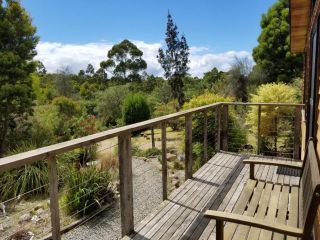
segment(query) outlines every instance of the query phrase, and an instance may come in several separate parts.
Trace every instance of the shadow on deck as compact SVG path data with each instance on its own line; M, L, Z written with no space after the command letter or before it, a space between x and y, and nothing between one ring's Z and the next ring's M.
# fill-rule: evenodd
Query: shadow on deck
M167 201L163 202L155 212L150 215L136 226L135 233L125 239L143 240L152 239L215 239L215 221L204 218L203 213L208 209L230 212L234 209L247 180L249 179L249 167L241 162L245 158L258 158L258 156L248 156L231 153L225 153L219 152L199 170L194 174L193 178L187 181L170 195ZM281 169L275 166L268 166L258 165L255 169L255 175L256 179L265 181L267 186L268 182L283 184L290 186L299 186L299 178L296 170ZM235 235L237 230L235 228Z

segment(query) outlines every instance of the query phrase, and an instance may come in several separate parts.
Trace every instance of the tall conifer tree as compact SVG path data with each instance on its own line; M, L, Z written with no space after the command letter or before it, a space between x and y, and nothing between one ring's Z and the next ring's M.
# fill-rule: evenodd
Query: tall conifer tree
M186 39L183 34L180 40L177 25L173 21L172 17L169 12L167 18L168 19L167 23L166 40L167 49L159 49L159 55L157 56L158 60L162 67L165 73L164 74L168 80L171 88L173 97L178 100L179 106L179 110L182 106L184 102L183 82L183 78L187 75L189 69L188 65L189 61L189 47Z
M21 123L25 119L32 113L32 107L34 96L30 74L35 71L37 64L32 60L36 53L35 49L39 39L36 35L36 28L32 26L31 19L18 0L7 0L5 4L0 0L0 103L0 157L5 153L8 142L8 136L14 133L17 126L17 122Z

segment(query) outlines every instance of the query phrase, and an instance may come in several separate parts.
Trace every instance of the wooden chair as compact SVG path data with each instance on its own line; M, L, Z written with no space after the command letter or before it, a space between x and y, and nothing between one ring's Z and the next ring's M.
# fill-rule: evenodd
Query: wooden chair
M270 236L272 236L272 232L276 235L281 236L279 239L284 239L282 234L287 235L289 239L300 238L304 240L310 239L317 211L320 201L320 185L319 164L316 155L313 141L310 138L308 145L304 161L303 162L276 160L244 160L244 164L250 164L250 178L246 184L246 185L251 184L254 178L254 168L255 164L261 164L278 166L301 169L301 176L299 186L297 186L296 193L288 191L290 202L297 202L290 207L284 206L285 215L283 224L275 218L269 219L265 216L266 212L265 210L262 214L255 213L256 209L252 211L254 216L247 216L244 212L244 214L231 213L211 210L207 210L204 215L207 217L216 220L216 239L220 240L224 239L224 237L236 239L248 239L248 233L249 229L258 228L262 231L269 230ZM245 237L239 235L231 237L228 229L224 232L224 222L230 222L229 225L233 225L234 229L236 229L236 223L247 227L247 231L242 232ZM241 195L248 194L245 186L238 200L248 199L245 206L248 212L250 208L250 203L254 190L251 194L251 197L242 198ZM264 205L268 211L271 208L270 204L269 199L260 198L256 203L260 206ZM272 197L276 188L274 187L270 191ZM294 220L291 223L285 219ZM260 236L256 236L257 240ZM284 204L291 204L289 203L281 203ZM281 209L276 210L281 212ZM279 188L284 187L280 185ZM271 239L277 239L274 237ZM257 185L259 185L259 180Z

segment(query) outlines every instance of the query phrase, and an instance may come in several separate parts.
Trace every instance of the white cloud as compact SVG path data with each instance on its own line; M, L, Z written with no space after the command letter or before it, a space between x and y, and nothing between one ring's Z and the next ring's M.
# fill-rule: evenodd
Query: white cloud
M97 70L101 61L106 59L108 50L110 50L113 44L106 42L102 42L82 44L66 44L54 42L40 42L37 47L38 54L35 59L41 60L49 72L55 72L61 68L68 67L72 72L76 73L81 69L85 69L90 62ZM213 53L209 48L196 46L192 46L190 49L190 73L195 76L202 76L204 72L211 70L214 67L224 71L228 70L235 57L247 57L252 61L251 53L244 51L230 51L222 53ZM147 62L148 65L147 72L158 76L164 74L158 62L156 57L158 53L158 49L163 45L160 43L146 43L142 41L137 41L133 40L132 42L136 44L144 53L143 57Z

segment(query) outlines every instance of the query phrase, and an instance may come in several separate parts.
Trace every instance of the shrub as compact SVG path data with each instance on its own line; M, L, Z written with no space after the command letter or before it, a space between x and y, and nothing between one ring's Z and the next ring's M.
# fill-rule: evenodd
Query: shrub
M158 156L162 154L162 151L159 149L155 147L154 148L150 148L148 149L144 152L144 156L148 158L150 157L154 157Z
M288 142L293 135L292 129L293 123L293 114L294 108L290 107L283 107L265 106L261 106L261 125L260 129L261 139L261 151L276 152L278 151L279 142L280 143L284 144L285 149ZM268 84L262 85L257 89L257 93L251 96L251 102L272 102L293 103L297 103L299 95L298 94L297 88L281 83L272 83ZM247 117L247 123L251 126L251 130L255 135L257 132L257 126L258 122L257 107L250 107ZM279 137L279 133L281 133L282 137Z
M97 103L96 112L98 113L98 117L102 120L105 126L116 125L118 120L122 118L122 106L124 98L128 95L129 91L128 86L124 85L120 86L114 86L109 88L104 91L99 93L97 99L98 99Z
M150 111L148 103L145 98L142 94L137 93L135 94L131 94L127 96L124 100L122 111L123 117L123 121L125 125L131 124L150 119Z
M138 157L143 157L144 155L144 151L141 149L140 149L138 145L133 144L132 147L132 155Z
M52 102L53 105L57 106L57 107L59 114L63 114L63 115L71 117L80 113L80 106L73 100L69 98L62 96L58 97L56 97Z
M0 201L4 201L18 196L28 192L33 191L25 197L28 197L39 194L43 194L47 191L47 187L43 187L48 183L48 169L47 164L45 160L41 160L12 170L0 173ZM18 147L13 151L9 154L15 154L35 149L36 147L33 143L24 143Z
M196 169L203 164L202 160L203 156L203 143L204 135L203 131L204 121L203 113L196 113L198 114L193 114L192 129L193 153L195 157L195 162L196 166L193 167ZM183 109L184 110L190 109L214 103L219 102L229 102L232 100L229 98L225 98L216 94L206 92L199 96L192 98L189 102L184 104ZM207 113L208 119L208 157L212 156L215 152L215 145L217 141L216 134L216 116L213 110ZM239 144L245 144L245 132L239 127L233 112L231 110L229 113L229 123L233 132L228 137L228 141L230 141L230 137L236 134L239 138L237 140ZM239 150L231 146L230 146L228 151L236 151ZM201 159L198 162L197 159Z
M179 170L183 170L184 168L184 164L178 161L174 161L173 166L174 169Z
M66 211L70 214L75 214L81 217L90 213L105 204L112 202L114 198L114 194L113 190L111 186L111 177L108 171L100 171L93 167L83 168L79 171L73 170L75 169L70 170L68 175L66 178L64 196L63 200Z

